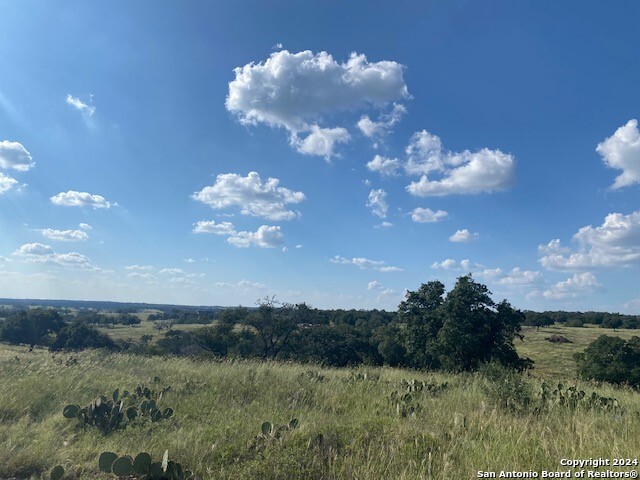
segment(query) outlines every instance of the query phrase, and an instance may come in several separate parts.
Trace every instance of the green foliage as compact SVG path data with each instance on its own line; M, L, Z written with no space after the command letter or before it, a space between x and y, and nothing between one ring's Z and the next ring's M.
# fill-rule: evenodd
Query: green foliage
M616 398L600 396L597 392L593 392L589 395L583 390L574 385L567 387L560 383L552 390L550 386L544 381L540 388L539 397L544 407L552 407L557 406L575 410L579 408L587 410L599 410L607 412L624 413L624 409Z
M479 373L485 381L483 385L483 389L490 402L495 406L503 410L516 413L523 413L534 408L535 400L533 388L530 381L520 372L512 368L506 367L496 362L491 362L482 365L479 369Z
M185 468L179 463L168 459L168 449L164 455L162 461L158 461L154 462L150 454L143 452L137 454L135 458L128 456L119 457L115 453L109 452L103 452L100 456L98 462L100 471L107 473L112 473L118 477L125 477L130 479L147 480L189 480L194 478L193 473L189 470Z
M50 480L61 480L64 475L65 471L64 467L60 465L58 465L53 468L50 472Z
M50 341L50 336L54 334L64 327L64 321L57 311L51 309L41 308L33 308L35 309L21 310L13 313L7 318L0 322L0 340L15 344L23 343L28 344L49 345Z
M137 418L148 419L152 422L170 418L173 414L173 408L161 409L158 404L165 393L170 391L171 387L165 387L161 390L157 391L143 385L136 387L133 394L126 390L120 394L120 390L116 389L111 395L112 399L108 399L105 395L101 395L84 407L76 404L71 404L64 407L63 416L70 419L77 419L79 424L83 427L91 426L96 428L106 435L118 430L126 428L127 424Z
M484 362L495 360L503 364L523 369L530 365L530 361L519 358L512 341L518 336L524 317L523 313L514 309L505 301L498 304L494 303L486 286L473 281L471 274L459 278L454 288L444 298L444 284L436 281L423 284L417 292L407 292L405 300L400 304L398 314L400 319L406 322L404 341L407 354L412 366L420 368L442 368L453 371L462 371L475 370Z
M389 399L398 416L405 418L415 418L417 414L423 410L423 405L418 400L422 399L424 395L432 396L436 396L448 388L448 381L440 384L422 381L415 379L408 381L403 379L401 383L402 390L392 392Z
M627 341L621 338L603 335L594 341L581 353L576 354L575 358L578 365L578 375L582 378L618 384L627 384L634 387L640 386L640 337L635 336Z
M107 335L98 331L93 327L81 321L75 321L74 323L67 325L58 332L55 340L51 345L50 349L54 351L61 350L79 350L89 348L104 348L112 350L117 348L115 342Z
M276 444L282 444L285 438L288 434L299 426L299 420L296 418L292 418L287 424L277 425L267 421L263 422L260 429L261 433L255 436L250 444L249 449L252 452L257 452L264 451L268 446Z

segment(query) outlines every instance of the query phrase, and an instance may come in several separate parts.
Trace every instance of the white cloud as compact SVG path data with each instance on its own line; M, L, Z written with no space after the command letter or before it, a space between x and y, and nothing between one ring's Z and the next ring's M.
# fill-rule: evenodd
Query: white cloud
M438 269L460 271L464 271L469 272L483 268L481 264L473 263L469 259L464 259L459 262L453 259L446 259L440 262L434 262L431 266L432 269Z
M164 268L159 271L160 274L170 274L172 275L183 274L186 272L185 271L179 268Z
M287 209L286 205L292 203L299 203L305 199L305 195L301 192L296 192L279 186L279 180L275 178L270 178L263 183L258 173L251 172L245 177L231 173L218 175L214 185L205 187L201 191L193 193L192 198L208 205L217 210L232 207L241 207L241 213L245 215L258 216L277 221L293 219L297 216L296 212Z
M273 226L261 225L256 232L243 231L237 232L226 240L236 247L245 248L252 246L257 246L263 248L273 248L282 245L284 238L279 226Z
M403 66L393 61L368 62L365 56L353 53L345 64L336 62L331 55L325 52L314 54L310 51L303 51L295 54L285 50L272 53L265 62L247 64L234 70L235 78L229 85L229 91L225 104L227 109L237 115L243 124L264 123L271 126L284 127L290 132L306 131L324 114L382 105L409 96L403 77Z
M153 266L149 265L129 265L131 266L126 266L125 269L133 271L152 271L156 269Z
M67 267L90 268L89 258L77 252L72 252L61 254L56 254L50 246L38 243L24 244L16 250L13 254L26 262L33 263L41 263L54 264Z
M214 221L199 221L194 225L193 232L196 233L209 233L217 235L231 235L235 233L234 225L230 222L220 222L218 223Z
M474 232L474 234L467 229L461 229L463 230L458 230L452 235L448 238L452 242L471 242L479 238L479 234Z
M539 260L542 266L549 269L562 270L577 270L595 268L620 267L629 267L640 262L640 209L627 215L612 213L606 216L602 225L597 227L589 226L583 227L572 237L579 247L573 252L560 244L559 240L553 240L547 246L542 245L538 247L539 251L543 256Z
M19 171L27 171L35 165L35 164L29 152L25 149L23 145L17 142L5 141L0 141L0 168L8 169L10 168Z
M190 257L183 260L187 263L195 263L196 261L196 260Z
M389 228L393 226L393 223L386 221L384 221L377 225L375 225L375 228Z
M512 186L514 179L515 161L513 156L503 153L499 150L491 150L486 148L473 152L466 150L462 152L452 152L444 150L440 138L424 130L414 134L406 151L408 158L405 170L410 174L422 174L421 179L408 185L405 189L411 194L417 196L441 196L453 194L472 194L502 190ZM437 180L430 180L428 176L435 172L442 176Z
M311 133L307 135L305 139L299 139L296 134L291 137L291 142L295 147L298 152L307 155L314 155L321 156L328 160L334 155L334 149L337 143L347 143L351 138L347 130L341 127L333 128L321 128L316 125L312 125L311 129Z
M92 228L92 226L86 223L80 223L79 226L80 229L85 230L91 230Z
M18 183L14 178L7 176L0 172L0 195L11 189L14 185Z
M398 296L397 292L390 288L386 288L379 282L374 280L367 283L367 290L374 291L377 295L378 300L386 297L393 296Z
M363 257L355 257L350 259L339 255L335 255L334 257L330 259L330 263L349 265L354 265L362 269L373 269L382 272L387 272L402 271L402 269L398 267L392 266L386 266L384 261L371 260Z
M88 117L92 117L95 112L95 107L91 105L86 104L78 98L68 94L66 98L66 103L68 104Z
M381 218L386 218L388 210L388 205L386 201L387 193L382 189L374 189L369 192L368 199L366 206L371 208L373 214Z
M549 299L560 300L570 298L574 298L600 290L603 286L598 283L596 277L590 272L585 272L581 273L577 273L564 281L559 282L547 290L542 293L543 297Z
M538 271L522 270L517 266L510 271L504 273L501 268L489 269L485 269L475 273L479 277L494 284L508 286L522 286L533 285L541 283L544 281L542 274Z
M132 278L149 279L153 279L157 278L152 274L147 272L140 272L134 271L127 274L127 277Z
M382 266L375 269L377 270L384 273L389 272L399 272L403 271L403 269L396 266Z
M379 155L375 155L374 159L366 164L367 169L373 172L378 172L382 176L393 176L397 175L400 168L400 161L396 158L392 159L384 157Z
M80 241L85 240L89 238L88 234L82 230L57 230L48 228L40 230L41 234L45 237L52 240L65 241Z
M368 283L367 288L368 290L372 290L377 289L382 287L382 285L380 282L376 281L372 281Z
M215 282L213 286L234 289L238 288L243 289L265 289L266 285L258 282L254 282L244 279L234 284L233 283L221 282Z
M90 206L94 209L105 208L109 208L113 206L117 206L117 203L113 203L107 202L105 198L99 195L95 195L85 192L81 192L70 190L67 192L62 192L50 198L51 202L56 205L65 206L75 206L79 207Z
M414 222L421 223L431 223L438 222L442 220L448 216L448 212L441 210L434 211L428 208L423 208L419 207L412 210L411 217Z
M303 248L303 245L302 244L298 244L294 247L297 249L299 249Z
M608 166L615 169L622 170L622 172L615 180L610 189L617 189L635 184L640 183L640 133L638 129L638 123L636 119L627 121L626 125L619 127L614 134L606 139L597 146L596 150L601 156L604 163Z
M402 117L407 111L403 105L394 103L391 112L387 114L381 114L378 119L378 121L372 121L368 115L363 115L360 119L357 124L358 129L366 136L370 138L382 138L388 134L393 127L400 121Z

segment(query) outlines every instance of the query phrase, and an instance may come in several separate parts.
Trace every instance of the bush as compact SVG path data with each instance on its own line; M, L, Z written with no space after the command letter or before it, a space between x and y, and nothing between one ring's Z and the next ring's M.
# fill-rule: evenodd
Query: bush
M55 310L42 308L22 310L12 314L0 324L0 340L15 344L25 343L30 344L48 345L50 341L50 335L60 330L65 324L61 316Z
M64 349L69 350L79 350L87 348L106 348L112 350L118 348L113 340L107 335L100 332L93 327L81 321L78 321L66 326L60 330L50 348L55 351Z
M513 368L506 367L497 362L490 362L482 365L478 370L485 381L483 389L489 400L494 406L511 412L520 413L527 411L534 405L535 399L532 385L525 376L524 374Z
M628 342L621 338L603 335L594 341L581 353L575 354L575 358L578 364L578 375L582 378L618 384L626 384L636 387L640 386L640 337L634 336Z

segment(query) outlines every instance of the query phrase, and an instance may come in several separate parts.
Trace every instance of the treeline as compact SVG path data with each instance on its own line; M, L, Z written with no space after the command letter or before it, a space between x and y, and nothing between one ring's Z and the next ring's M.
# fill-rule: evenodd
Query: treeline
M23 344L47 346L52 350L72 349L99 348L118 349L116 343L107 335L100 332L85 321L79 320L68 322L56 310L45 308L34 308L26 310L21 310L9 313L0 323L0 341L16 344Z
M525 318L524 325L540 327L552 325L555 323L560 323L570 327L582 327L587 324L599 325L604 328L613 328L636 329L640 328L640 316L630 315L625 315L617 313L597 312L590 311L586 312L547 311L541 312L525 311Z

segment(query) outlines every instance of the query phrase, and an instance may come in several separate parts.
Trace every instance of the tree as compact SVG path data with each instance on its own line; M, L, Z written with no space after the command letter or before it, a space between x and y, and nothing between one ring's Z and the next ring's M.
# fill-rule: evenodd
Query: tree
M440 366L438 355L438 334L442 327L443 314L442 307L444 299L445 287L440 281L433 281L423 284L416 292L408 291L405 300L400 303L398 310L398 317L400 321L406 323L406 328L401 338L405 347L408 361L411 366L422 368L436 368Z
M636 387L640 385L640 337L634 336L628 342L619 337L603 335L589 344L587 348L581 353L577 353L574 357L578 365L578 375L583 378L607 382L615 384L628 384Z
M22 343L31 344L48 345L50 341L50 336L54 334L64 327L65 323L63 319L57 311L51 309L41 308L33 308L35 309L21 310L12 314L0 324L0 340L15 344Z
M405 300L399 305L399 318L406 323L404 341L408 357L414 366L422 368L442 368L455 371L474 370L482 363L495 360L507 366L523 369L530 365L532 361L519 358L512 341L518 336L524 317L523 313L512 308L508 302L504 301L496 305L490 297L490 292L486 286L473 281L471 274L459 278L454 288L444 298L444 285L436 281L423 284L417 292L407 292Z
M273 297L267 297L257 302L258 308L244 319L245 324L253 328L257 333L261 344L262 354L263 358L275 358L288 344L291 337L297 329L299 319L298 310L303 311L298 305L284 304L280 305Z
M76 321L71 324L67 325L58 332L55 340L51 346L51 350L80 350L88 348L104 348L112 350L117 348L115 342L107 335L98 331L98 330L82 321Z

